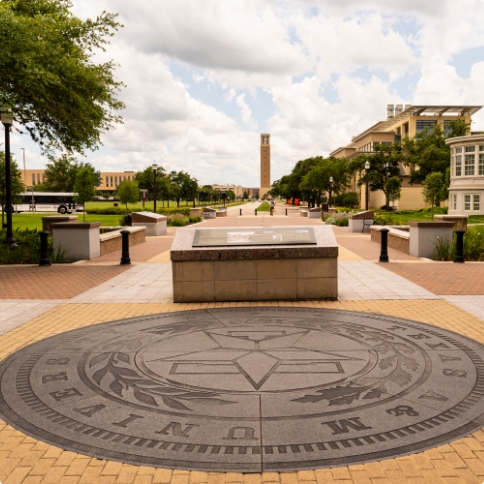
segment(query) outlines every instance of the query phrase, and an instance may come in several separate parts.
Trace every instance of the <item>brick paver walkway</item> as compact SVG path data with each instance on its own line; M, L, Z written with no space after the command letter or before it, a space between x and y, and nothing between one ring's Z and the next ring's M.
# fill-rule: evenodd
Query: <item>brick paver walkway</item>
M0 359L31 343L68 330L117 319L157 313L213 307L278 305L360 311L401 317L431 324L458 332L484 343L484 321L477 316L481 306L484 315L484 296L479 299L483 304L473 304L475 316L465 309L472 304L468 296L455 296L461 294L484 294L484 264L429 263L413 258L400 257L401 263L375 264L370 261L378 259L379 247L366 237L351 236L345 228L335 228L337 239L342 246L340 266L341 292L345 300L330 302L313 301L176 304L163 299L162 293L170 285L168 249L172 239L168 237L153 251L156 241L139 246L137 259L148 263L134 264L128 268L117 265L119 254L111 261L103 260L101 265L91 264L42 268L30 266L0 267L0 311L11 311L11 316L0 319ZM478 431L469 436L431 450L403 457L365 464L299 472L250 474L177 471L130 465L87 457L40 442L21 433L0 420L0 483L5 484L305 484L481 484L484 480L484 431ZM226 226L313 225L321 222L304 218L266 215L236 217L234 209L231 217L203 222L199 227ZM388 300L378 299L383 294ZM440 294L454 295L443 298Z
M46 267L30 266L0 266L0 299L69 299L108 280L126 270L127 266L99 266L55 265Z
M439 295L484 295L484 263L471 263L459 264L440 262L438 263L426 263L416 264L394 263L385 264L385 268Z

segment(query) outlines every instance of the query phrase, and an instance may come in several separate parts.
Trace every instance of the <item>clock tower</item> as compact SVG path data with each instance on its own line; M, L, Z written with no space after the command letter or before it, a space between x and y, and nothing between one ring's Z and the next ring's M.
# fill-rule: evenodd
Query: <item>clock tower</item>
M270 134L261 134L260 159L260 172L261 170L260 189L259 195L261 198L271 189L270 172L270 164L271 160L270 145Z

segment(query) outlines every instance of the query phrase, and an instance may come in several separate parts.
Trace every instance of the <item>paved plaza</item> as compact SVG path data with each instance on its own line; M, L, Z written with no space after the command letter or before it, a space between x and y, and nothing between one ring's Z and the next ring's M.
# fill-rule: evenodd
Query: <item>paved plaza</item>
M120 252L85 263L43 268L31 266L0 266L0 356L2 360L18 352L5 374L13 391L3 393L11 410L20 414L13 424L26 433L0 421L0 483L5 484L77 484L100 483L138 484L267 483L480 483L484 481L484 435L480 413L481 384L470 385L472 378L480 383L480 363L468 358L481 355L479 343L484 344L484 263L434 263L389 250L390 264L378 264L378 246L365 234L350 234L345 227L333 228L339 245L339 296L337 301L292 301L173 304L169 251L176 228L131 250L132 266L119 266ZM240 218L238 207L229 209L228 217L203 222L199 227L318 225L319 220L303 219L278 207L275 216L250 214L250 206ZM24 382L15 383L14 370L29 364L38 377L31 390L40 395L54 395L52 407L44 410L48 418L23 412ZM165 329L184 328L172 337L170 345L193 345L194 351L206 351L207 362L217 361L217 379L197 375L188 355L165 354ZM166 436L196 434L208 416L235 419L229 426L223 418L205 434L205 442L169 444ZM60 412L58 422L76 426L67 419L81 418L83 423L99 430L84 428L77 439L61 439L51 412ZM63 399L67 387L57 384L75 375L80 367L90 369L74 388L84 396L74 405ZM155 350L118 329L139 324L141 333L154 332ZM154 390L148 376L193 388L189 396L174 389ZM117 354L111 369L125 374L118 388L103 372L112 352ZM340 394L316 392L311 379L324 375ZM233 366L234 355L214 358L207 337L236 353L237 365ZM148 375L136 383L145 389L133 388L134 375L127 372L136 352L137 364ZM168 401L170 417L148 418L148 409L158 409L161 401ZM112 428L99 431L101 409L113 404L109 415ZM145 461L119 456L129 452L130 443L144 449ZM344 329L318 326L317 318L341 320ZM323 439L305 439L313 427L328 429ZM384 389L375 383L399 366L393 380ZM129 436L130 427L154 433L149 437ZM337 383L341 371L355 375L349 384ZM435 377L432 387L419 386L423 374ZM261 320L257 328L247 326L245 313ZM110 345L130 342L140 348L113 349ZM223 454L244 465L223 466ZM386 364L370 371L367 367L375 357ZM96 385L103 387L105 401L91 393ZM55 366L67 357L69 351L75 364ZM323 415L305 409L325 404ZM153 456L166 460L163 467L151 464ZM295 423L287 426L278 423L290 415ZM188 409L197 409L197 418L187 419ZM297 339L297 355L286 347ZM126 408L118 405L119 392L124 396ZM272 363L285 351L282 365ZM91 353L86 361L79 360L88 348ZM296 323L287 330L287 317ZM130 326L122 320L135 317ZM402 338L410 326L415 331ZM194 401L206 398L207 406ZM116 320L110 326L94 326ZM366 341L365 331L373 332ZM103 446L94 443L105 438ZM193 326L205 322L203 329ZM165 359L153 358L162 353Z

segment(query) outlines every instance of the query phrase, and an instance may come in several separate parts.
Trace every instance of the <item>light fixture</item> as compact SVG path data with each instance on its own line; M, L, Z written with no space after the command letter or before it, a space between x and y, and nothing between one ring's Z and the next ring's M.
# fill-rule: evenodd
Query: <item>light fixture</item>
M365 163L365 170L369 171L368 170L370 169L370 163L371 162L367 161Z
M2 124L10 126L14 125L13 124L13 116L11 112L2 112L1 115L1 120Z

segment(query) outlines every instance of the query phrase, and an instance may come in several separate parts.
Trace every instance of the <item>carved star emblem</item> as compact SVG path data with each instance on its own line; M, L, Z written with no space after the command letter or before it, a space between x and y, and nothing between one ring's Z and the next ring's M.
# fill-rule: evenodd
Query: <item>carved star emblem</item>
M250 329L246 331L230 331L226 334L214 331L202 331L203 337L198 339L200 349L180 352L151 360L150 363L171 364L169 375L173 377L183 375L212 375L219 378L225 377L243 376L255 390L260 390L272 376L284 374L296 378L302 374L345 374L344 363L361 359L344 351L334 352L323 349L316 349L310 334L312 330L303 330L288 334L284 330L260 331Z

